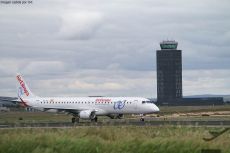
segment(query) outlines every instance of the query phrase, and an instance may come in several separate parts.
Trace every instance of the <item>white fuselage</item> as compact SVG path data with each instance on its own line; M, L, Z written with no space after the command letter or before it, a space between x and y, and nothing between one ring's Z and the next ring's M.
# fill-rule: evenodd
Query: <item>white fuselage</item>
M95 114L98 115L121 114L148 114L156 112L160 111L159 110L159 109L154 103L150 103L149 99L138 97L70 97L66 98L58 97L49 97L45 98L36 97L32 98L25 99L23 100L27 103L26 104L36 109L44 109L71 110L79 112L85 110L91 110L95 111Z
M23 105L28 107L32 107L35 109L46 111L55 109L54 110L67 112L71 114L75 117L86 119L97 120L96 115L105 115L110 116L113 114L119 114L119 116L122 114L148 114L158 112L159 108L155 104L151 103L149 99L138 97L49 97L45 98L36 96L32 93L20 74L17 74L16 78L18 82L18 97ZM74 123L74 117L72 121Z

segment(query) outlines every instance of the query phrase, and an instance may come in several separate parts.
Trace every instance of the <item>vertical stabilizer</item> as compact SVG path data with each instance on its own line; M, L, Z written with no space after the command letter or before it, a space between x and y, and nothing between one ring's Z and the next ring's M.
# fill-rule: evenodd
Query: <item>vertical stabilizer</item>
M18 75L17 73L16 78L18 82L17 88L18 90L18 98L23 99L31 98L35 97L34 95L30 90L22 76L19 74Z

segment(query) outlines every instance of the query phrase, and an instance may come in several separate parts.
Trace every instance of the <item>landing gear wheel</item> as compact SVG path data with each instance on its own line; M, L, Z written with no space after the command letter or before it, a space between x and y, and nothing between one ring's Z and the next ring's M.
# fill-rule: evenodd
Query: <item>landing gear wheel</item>
M96 117L90 120L93 122L97 122L98 118Z
M80 122L80 118L78 117L76 117L75 120L75 122L79 123Z
M140 121L144 122L144 118L140 118Z
M71 120L73 124L74 122L75 124L76 119L74 116Z

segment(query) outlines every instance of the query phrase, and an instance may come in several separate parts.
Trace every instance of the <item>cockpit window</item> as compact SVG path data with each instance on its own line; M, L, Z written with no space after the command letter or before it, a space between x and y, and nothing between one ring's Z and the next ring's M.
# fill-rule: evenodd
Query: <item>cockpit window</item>
M142 101L142 104L147 103L153 103L153 101Z

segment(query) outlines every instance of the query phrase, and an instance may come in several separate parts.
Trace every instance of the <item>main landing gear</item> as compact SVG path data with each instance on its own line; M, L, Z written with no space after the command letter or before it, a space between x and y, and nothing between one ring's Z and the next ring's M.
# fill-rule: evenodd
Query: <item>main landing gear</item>
M76 123L75 122L79 123L79 119L81 118L77 117L72 117L72 123Z
M112 119L121 119L125 116L122 114L110 114L106 116L110 117Z
M71 123L79 123L80 119L78 116L74 117L76 116L72 117L71 121L73 122ZM92 123L93 122L97 122L98 120L97 116L92 119L90 119Z
M98 119L97 116L95 118L91 119L91 123L92 121L97 122Z

